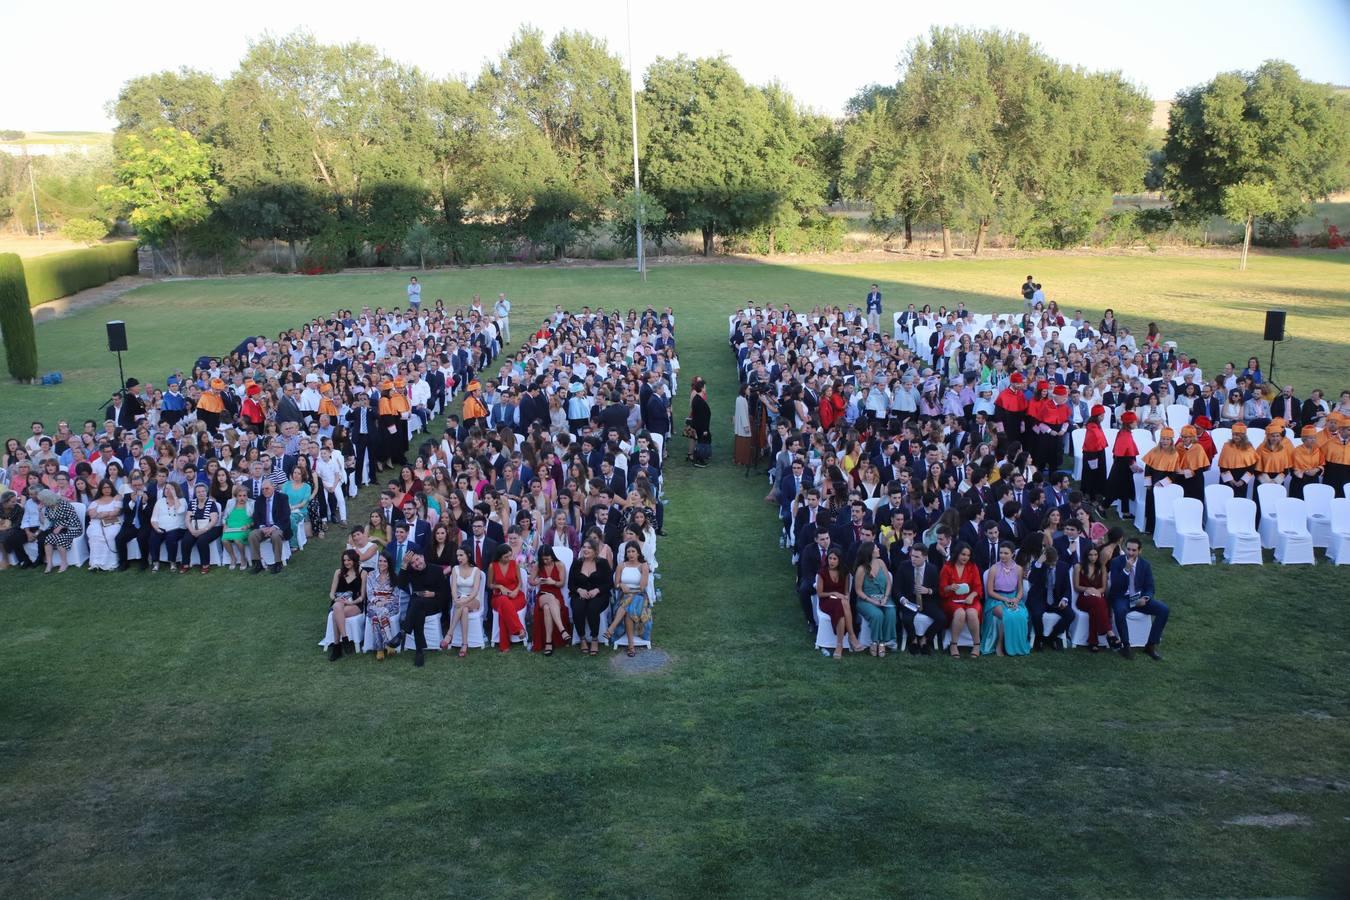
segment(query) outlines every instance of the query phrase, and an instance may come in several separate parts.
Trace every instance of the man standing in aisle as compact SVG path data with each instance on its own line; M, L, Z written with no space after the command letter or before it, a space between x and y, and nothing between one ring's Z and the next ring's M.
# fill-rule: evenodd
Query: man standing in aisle
M878 284L872 283L871 289L866 298L866 310L869 333L874 334L880 334L880 320L882 309L882 299Z
M421 294L421 286L416 276L410 278L407 290L408 304L414 315L418 314L420 308Z
M504 293L499 293L499 297L494 306L494 313L500 333L503 347L511 342L509 316L512 304Z

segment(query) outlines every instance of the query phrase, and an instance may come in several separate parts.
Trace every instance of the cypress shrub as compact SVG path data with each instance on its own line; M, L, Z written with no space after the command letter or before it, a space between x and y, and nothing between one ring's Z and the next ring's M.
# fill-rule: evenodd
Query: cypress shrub
M35 331L30 306L23 263L17 254L0 254L0 321L9 372L16 379L27 381L37 377L37 348Z
M133 240L117 242L30 258L22 262L27 281L29 302L34 306L109 282L123 275L135 274L138 270L137 245Z

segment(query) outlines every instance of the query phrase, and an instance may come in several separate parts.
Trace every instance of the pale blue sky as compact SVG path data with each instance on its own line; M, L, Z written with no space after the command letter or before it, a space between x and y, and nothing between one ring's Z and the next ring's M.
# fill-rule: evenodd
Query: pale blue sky
M690 0L660 3L633 0L633 48L639 72L656 56L726 54L748 79L759 84L776 78L808 106L836 115L859 86L896 80L896 64L908 41L937 23L1023 30L1060 61L1096 69L1118 69L1158 100L1225 70L1253 68L1268 57L1289 60L1308 78L1350 85L1350 0L1315 0L1210 2L1146 0L1121 3L964 1L946 5L859 1L840 4ZM587 30L607 39L614 50L626 55L624 0L516 0L504 3L356 3L345 0L236 0L224 4L142 0L126 5L78 0L50 5L32 0L5 0L6 51L0 59L0 127L33 130L103 130L112 127L104 108L124 81L138 74L189 65L223 76L231 71L252 37L307 27L324 41L366 40L396 59L438 75L475 73L485 60L498 54L518 26L526 21L551 34L562 28Z

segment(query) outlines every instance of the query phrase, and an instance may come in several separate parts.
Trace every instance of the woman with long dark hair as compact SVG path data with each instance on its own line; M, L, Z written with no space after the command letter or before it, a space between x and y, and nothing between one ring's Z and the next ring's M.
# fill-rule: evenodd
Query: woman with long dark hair
M711 425L711 411L707 396L706 380L699 375L692 380L690 400L690 411L685 434L690 438L690 452L688 458L696 467L702 468L707 467L712 450Z

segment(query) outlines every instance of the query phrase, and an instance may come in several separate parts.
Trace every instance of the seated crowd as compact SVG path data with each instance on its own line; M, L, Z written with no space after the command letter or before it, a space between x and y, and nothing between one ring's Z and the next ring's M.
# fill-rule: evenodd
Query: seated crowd
M355 649L342 630L348 616L365 615L379 624L378 657L400 645L407 620L440 609L444 635L452 634L451 612L479 611L478 591L491 597L491 609L530 604L542 611L541 648L567 638L570 619L590 655L621 629L630 649L649 640L655 536L661 529L660 475L678 369L671 310L554 312L512 356L499 356L509 337L509 303L504 296L487 312L476 297L469 309L416 305L408 310L342 310L271 338L250 336L224 358L200 358L189 375L171 375L161 390L132 378L113 399L102 423L89 419L77 433L62 420L53 434L34 421L30 438L8 438L0 462L0 566L68 568L73 550L84 550L91 570L209 571L213 563L259 572L280 572L289 553L335 526L347 530L348 542L329 592L339 651ZM379 504L366 521L347 528L346 497L370 482L380 486ZM463 416L448 415L443 435L412 446L414 437L463 390ZM421 662L424 632L409 628ZM501 646L520 629L509 616ZM560 547L577 565L559 566Z
M839 657L845 647L883 657L902 632L908 652L928 654L945 642L953 657L968 634L972 652L1020 655L1042 647L1057 649L1067 635L1096 653L1103 643L1130 658L1129 622L1135 621L1145 653L1155 658L1170 611L1158 599L1140 540L1109 521L1113 502L1127 518L1142 476L1152 529L1152 487L1175 483L1199 498L1216 450L1209 433L1224 421L1233 433L1218 452L1218 477L1243 497L1268 480L1287 486L1292 496L1314 481L1342 490L1350 476L1350 390L1332 407L1317 390L1305 402L1266 383L1254 357L1240 373L1230 364L1206 381L1198 360L1180 352L1150 323L1142 347L1109 309L1094 327L1079 311L1067 320L1029 277L1023 314L979 318L964 308L909 308L896 317L894 334L883 331L876 284L863 307L817 307L802 315L784 304L750 304L730 317L730 341L742 379L734 420L737 462L749 466L769 458L770 501L779 507L783 545L792 548L802 614L819 647ZM1082 430L1082 477L1076 488L1063 465L1076 446L1073 431ZM1180 436L1151 410L1189 406ZM1141 454L1132 434L1158 424L1156 446ZM1256 448L1244 440L1249 424L1268 435ZM1301 429L1302 447L1291 447L1285 428ZM1120 426L1110 446L1103 423ZM1231 395L1242 409L1220 409Z

